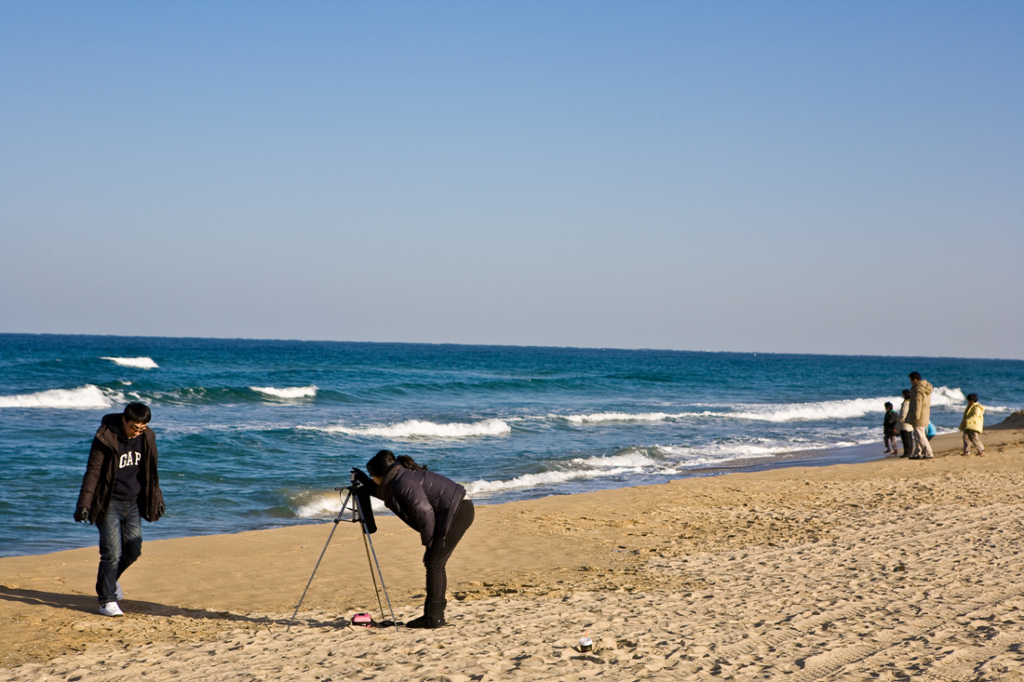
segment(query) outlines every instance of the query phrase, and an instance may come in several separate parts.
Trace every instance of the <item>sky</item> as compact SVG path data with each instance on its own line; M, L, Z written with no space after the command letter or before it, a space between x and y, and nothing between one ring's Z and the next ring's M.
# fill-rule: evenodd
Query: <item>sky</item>
M599 2L267 2L57 2L0 2L0 332L525 345L803 353L1024 358L1024 2Z

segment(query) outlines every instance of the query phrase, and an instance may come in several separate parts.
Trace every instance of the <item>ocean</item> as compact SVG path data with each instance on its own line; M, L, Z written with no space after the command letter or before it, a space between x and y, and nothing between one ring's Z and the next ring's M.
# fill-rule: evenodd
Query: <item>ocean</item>
M1013 360L805 355L527 347L92 336L0 334L0 556L36 554L97 544L96 529L71 519L91 441L103 414L119 412L128 401L143 401L152 407L167 516L143 527L146 540L260 529L331 520L342 504L336 487L348 485L350 467L361 466L380 448L407 455L464 485L478 505L770 467L881 458L881 424L886 400L897 406L909 372L917 370L934 385L932 418L941 433L957 429L968 392L978 392L990 426L1024 406L1024 362Z

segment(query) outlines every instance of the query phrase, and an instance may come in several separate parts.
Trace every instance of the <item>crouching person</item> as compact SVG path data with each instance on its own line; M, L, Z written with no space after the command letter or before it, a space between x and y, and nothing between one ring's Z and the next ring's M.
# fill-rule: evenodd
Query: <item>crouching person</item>
M153 523L163 516L165 509L157 471L157 450L154 432L147 426L152 416L149 407L141 403L129 403L123 413L105 415L93 440L74 516L76 522L95 523L99 531L100 560L96 586L101 616L123 616L118 602L123 596L119 581L120 576L141 555L142 539L141 518Z
M408 456L396 457L391 451L381 450L366 465L372 482L358 469L352 470L358 480L369 488L370 494L382 500L386 506L408 525L419 533L425 550L423 561L426 571L426 597L423 616L408 622L406 626L412 628L437 628L445 624L447 582L446 565L455 548L474 520L475 514L474 507L463 486L441 475L428 471Z

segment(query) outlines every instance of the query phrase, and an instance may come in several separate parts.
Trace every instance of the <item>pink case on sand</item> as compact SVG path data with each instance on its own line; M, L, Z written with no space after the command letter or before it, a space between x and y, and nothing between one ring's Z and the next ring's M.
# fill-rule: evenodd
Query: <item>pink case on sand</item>
M357 625L361 625L368 626L372 623L372 618L370 614L365 612L363 613L358 613L352 616L352 623Z

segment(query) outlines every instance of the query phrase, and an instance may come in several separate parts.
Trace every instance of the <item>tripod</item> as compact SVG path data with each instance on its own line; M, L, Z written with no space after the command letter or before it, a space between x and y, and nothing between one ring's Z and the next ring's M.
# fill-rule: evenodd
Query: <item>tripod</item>
M384 618L385 616L379 590L383 589L391 616L391 623L398 629L398 624L394 614L370 535L372 531L367 524L373 524L371 510L364 511L364 505L369 506L368 495L365 494L365 487L353 477L351 486L335 488L341 495L341 491L348 491L326 543L286 630L289 631L330 543L334 533L349 507L349 500L353 501L351 522L360 524L376 595L382 618L382 625L389 624ZM378 576L380 580L380 589L377 584Z

